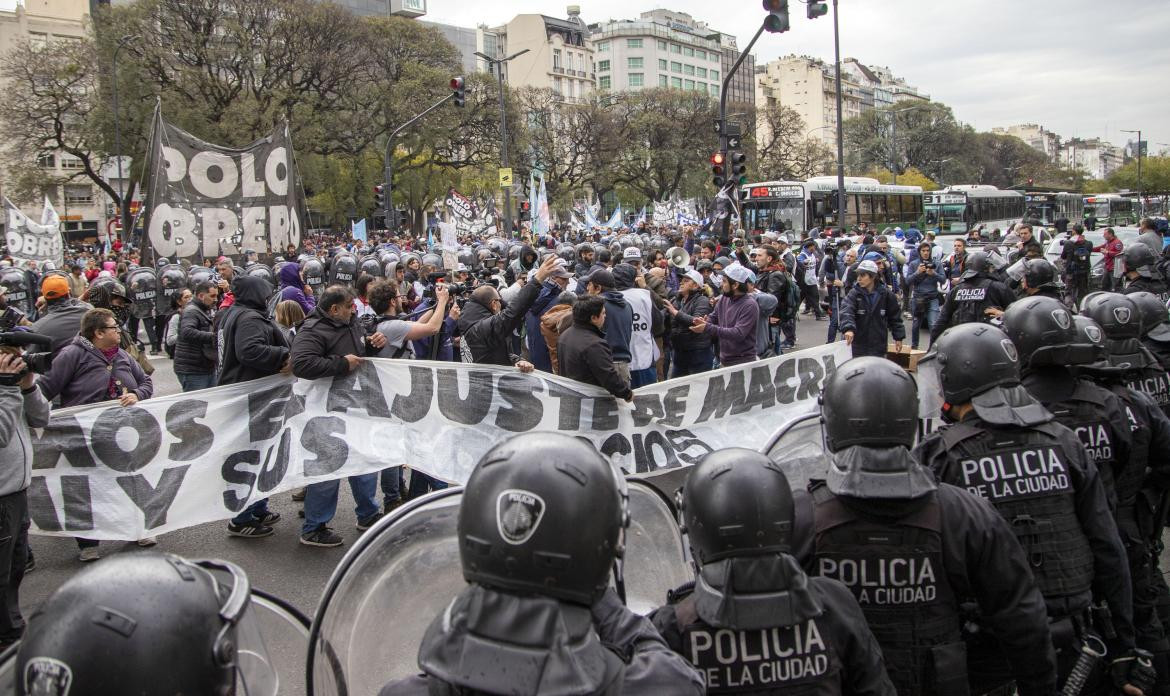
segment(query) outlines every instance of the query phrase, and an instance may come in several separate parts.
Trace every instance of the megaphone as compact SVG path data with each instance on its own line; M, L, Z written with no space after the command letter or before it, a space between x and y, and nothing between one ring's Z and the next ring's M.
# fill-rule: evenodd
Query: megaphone
M668 249L665 253L666 257L671 265L679 269L686 269L690 264L690 255L684 248L676 246Z

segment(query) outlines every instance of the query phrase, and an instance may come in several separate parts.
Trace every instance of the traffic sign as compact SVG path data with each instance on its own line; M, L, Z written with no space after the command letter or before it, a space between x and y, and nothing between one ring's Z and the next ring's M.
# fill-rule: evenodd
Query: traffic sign
M510 188L513 184L513 174L511 168L505 168L501 167L499 170L499 184L500 188Z

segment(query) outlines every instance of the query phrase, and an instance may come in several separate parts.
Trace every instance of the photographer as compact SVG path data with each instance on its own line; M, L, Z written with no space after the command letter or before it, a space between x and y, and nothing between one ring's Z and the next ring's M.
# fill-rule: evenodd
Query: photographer
M919 244L917 256L906 264L907 286L911 293L911 314L913 318L911 334L911 348L916 350L919 346L920 332L924 322L928 336L938 320L939 312L940 288L945 279L938 271L936 263L932 257L932 249L930 243Z
M534 283L528 283L516 293L514 299L505 307L498 290L491 286L481 286L473 292L459 321L460 333L472 356L473 362L480 364L515 365L527 373L533 369L531 363L513 358L509 350L511 334L523 324L525 315L535 302L544 283L554 273L560 258L550 254L536 270Z
M368 329L368 333L379 333L387 340L373 357L398 359L412 357L410 342L433 336L438 333L443 323L449 298L449 290L443 285L438 285L435 291L436 303L435 308L426 313L417 321L406 321L402 319L404 298L399 292L399 285L393 280L380 280L372 284L368 291L369 304L374 314L364 322Z
M48 425L50 409L48 402L34 384L35 376L26 367L17 347L7 346L0 348L0 461L3 465L0 469L0 605L4 610L0 612L0 650L19 640L23 632L24 622L20 612L19 588L24 575L29 554L28 537L29 521L27 491L31 478L33 451L29 429Z

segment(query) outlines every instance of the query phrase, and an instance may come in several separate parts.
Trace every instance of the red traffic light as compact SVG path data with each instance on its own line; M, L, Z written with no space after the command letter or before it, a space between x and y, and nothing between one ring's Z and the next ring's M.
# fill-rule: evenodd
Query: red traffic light
M772 12L776 12L784 9L784 0L763 0L763 8L767 11Z
M717 152L711 155L710 162L711 160L712 165L719 166L724 164L725 160L725 155L721 152Z
M450 80L450 88L453 90L459 90L463 89L464 85L464 77L455 77Z
M384 190L384 186L382 185L375 185L373 188L374 193L377 194L382 194Z

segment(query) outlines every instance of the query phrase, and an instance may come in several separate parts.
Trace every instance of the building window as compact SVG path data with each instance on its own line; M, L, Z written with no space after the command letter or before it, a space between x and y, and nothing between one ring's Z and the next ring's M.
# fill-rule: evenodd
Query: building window
M682 79L678 77L671 77L670 81L670 85L672 88L681 89L682 87Z
M60 166L62 169L73 170L79 170L83 168L81 160L74 157L62 157L60 160Z
M32 47L38 49L42 49L46 47L48 43L48 35L44 32L29 32L29 41Z
M658 74L659 87L668 87L668 76L663 74Z
M552 89L555 94L559 96L563 95L562 88L562 80L558 77L554 77L552 81Z
M562 68L562 55L561 50L557 49L553 49L553 68L558 69Z
M65 205L87 205L93 203L92 187L88 185L82 185L68 184L64 186L65 199Z
M682 64L679 62L671 62L671 71L677 73L682 73Z
M51 169L56 168L56 156L52 153L48 153L37 158L37 165L42 168Z
M719 97L719 85L711 84L709 87L710 94L715 97Z
M664 71L668 71L668 61L664 59L658 59L658 69Z
M630 69L642 69L644 66L644 61L642 57L629 57L627 60L627 67Z
M705 60L707 56L707 52L701 49L696 49L695 53L696 57L701 60Z
M643 40L640 38L634 39L630 38L632 39L627 39L626 44L626 48L643 48Z
M693 57L695 54L694 48L688 46L683 48L683 55L689 57Z
M599 89L607 90L611 88L611 76L602 76L598 78L598 85Z
M717 52L712 51L709 54L710 59L715 62L719 62L720 58Z
M684 74L689 75L695 75L695 66L688 64L684 64Z
M657 46L658 50L666 52L668 49L668 43L663 40L657 40Z
M641 73L628 73L628 86L633 87L642 87L644 84L644 75Z
M715 80L719 80L719 72L715 70L711 70L710 69L709 74L710 79Z
M696 74L698 77L707 78L707 69L699 67L696 67Z
M595 44L596 52L608 52L610 49L610 45L609 41L603 41Z
M691 79L684 80L684 89L689 91L693 91L695 86L695 81Z
M567 63L567 68L571 71L575 70L575 55L571 52L566 53Z
M671 44L670 47L671 52L676 54L680 54L682 50L681 46L677 44Z
M606 72L610 70L610 60L603 60L597 62L597 68L598 72Z

